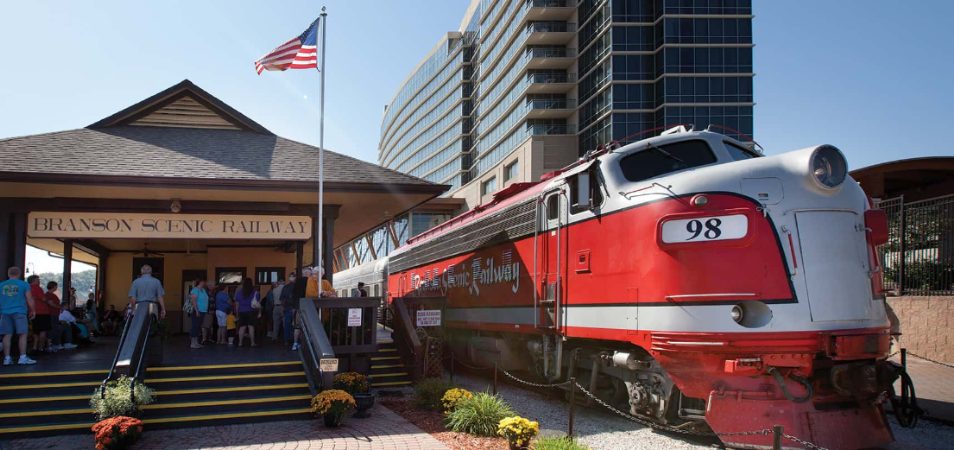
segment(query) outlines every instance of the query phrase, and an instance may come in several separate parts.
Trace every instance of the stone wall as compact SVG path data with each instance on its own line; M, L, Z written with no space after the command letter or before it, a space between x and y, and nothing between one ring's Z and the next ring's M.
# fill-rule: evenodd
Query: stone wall
M900 321L900 344L911 352L930 358L949 363L954 363L954 296L902 296L888 298L888 304Z

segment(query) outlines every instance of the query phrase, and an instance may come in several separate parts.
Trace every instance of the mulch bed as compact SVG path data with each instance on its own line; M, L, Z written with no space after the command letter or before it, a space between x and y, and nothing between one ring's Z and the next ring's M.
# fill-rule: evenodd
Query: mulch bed
M444 415L440 412L415 409L410 398L383 397L379 399L379 403L401 416L438 440L453 450L505 450L509 448L506 439L499 437L479 437L463 433L448 431L444 426Z

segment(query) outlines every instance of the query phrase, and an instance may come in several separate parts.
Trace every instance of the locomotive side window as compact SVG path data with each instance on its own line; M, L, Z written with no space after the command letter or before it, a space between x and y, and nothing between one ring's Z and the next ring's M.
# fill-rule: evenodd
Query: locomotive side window
M547 198L547 220L557 220L559 217L559 195L552 195Z
M592 168L568 178L568 182L570 194L570 213L575 214L580 212L589 210L602 204L602 195L597 175L597 171Z
M726 149L730 155L731 158L736 161L755 158L760 156L758 155L748 149L742 147L729 141L724 142Z
M704 140L688 140L680 142L658 146L652 145L646 149L629 155L620 160L620 164L624 177L630 181L640 181L656 177L673 172L714 163L717 159Z

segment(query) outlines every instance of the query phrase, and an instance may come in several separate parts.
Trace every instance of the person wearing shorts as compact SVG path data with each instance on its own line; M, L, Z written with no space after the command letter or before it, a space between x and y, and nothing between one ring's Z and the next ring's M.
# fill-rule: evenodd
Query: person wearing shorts
M238 314L238 338L237 345L241 347L247 334L250 338L250 346L256 347L255 325L261 317L261 305L259 304L259 293L252 283L251 279L246 277L243 281L241 286L235 291L235 300L236 310Z
M30 286L31 294L34 301L34 306L35 316L31 322L34 335L33 353L48 352L48 334L52 327L50 306L45 300L45 294L43 290L40 286L40 278L36 275L32 275L26 279Z
M20 279L22 273L20 267L10 267L7 271L8 280L0 282L0 333L3 337L2 344L4 356L3 362L4 366L12 364L11 348L13 335L17 333L19 355L18 364L24 365L37 363L32 359L26 353L28 326L27 320L35 317L34 300L32 296L30 285L26 282Z
M230 297L225 285L217 285L215 289L215 293L214 297L216 322L218 327L216 344L227 345L227 317L232 309L232 300Z

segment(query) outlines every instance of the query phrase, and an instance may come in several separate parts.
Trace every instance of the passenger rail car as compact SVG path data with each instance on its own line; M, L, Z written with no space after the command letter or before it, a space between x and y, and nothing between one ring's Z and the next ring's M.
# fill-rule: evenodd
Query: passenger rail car
M714 132L680 129L624 146L590 153L568 168L546 175L539 182L510 185L491 201L414 238L391 254L386 264L387 296L447 296L445 322L449 344L457 357L476 365L497 361L503 369L528 371L548 380L561 380L572 374L605 400L631 413L664 424L729 433L784 426L785 432L829 448L860 448L881 445L893 439L880 402L897 375L895 367L885 362L891 341L874 246L886 240L887 221L848 174L845 159L839 150L826 144L766 158L743 143ZM770 447L771 436L724 436L724 443L736 447Z

